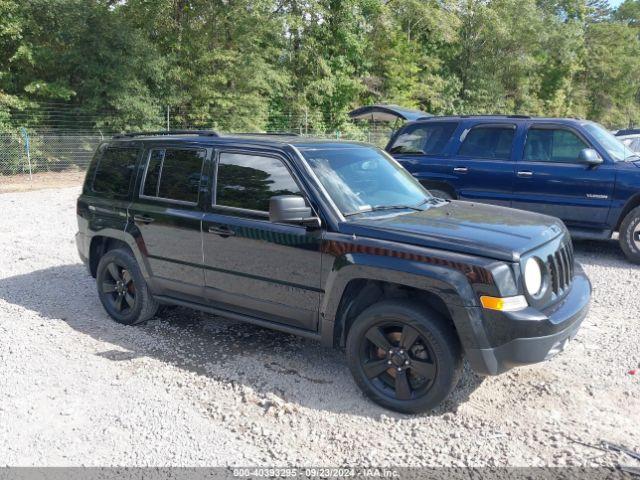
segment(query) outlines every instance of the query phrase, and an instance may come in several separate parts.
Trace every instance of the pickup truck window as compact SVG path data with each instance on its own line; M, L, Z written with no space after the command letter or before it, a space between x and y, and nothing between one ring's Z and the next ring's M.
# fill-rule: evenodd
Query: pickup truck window
M128 196L132 173L135 169L139 151L137 148L108 147L102 151L98 160L93 181L92 190L97 193L100 193L112 198L123 198Z
M432 197L410 174L378 149L363 146L359 147L316 149L303 149L302 153L320 181L342 213L347 216L379 210L411 210L423 205Z
M529 129L525 145L524 156L524 161L564 163L577 163L579 154L582 149L590 147L574 133L566 129L538 128L533 127Z
M408 127L398 135L393 144L389 149L390 153L399 153L412 154L410 153L437 155L441 154L458 125L455 121L454 122L440 123L417 124Z
M149 156L142 192L142 196L189 203L197 203L203 164L207 151L203 149L169 149L153 149Z
M286 166L278 158L240 153L221 153L218 163L216 189L216 204L218 205L264 212L269 212L269 201L272 196L283 195L301 195L301 191Z
M511 156L511 152L515 133L515 126L478 126L471 129L464 138L464 140L459 150L458 155L480 159L494 159L509 160Z

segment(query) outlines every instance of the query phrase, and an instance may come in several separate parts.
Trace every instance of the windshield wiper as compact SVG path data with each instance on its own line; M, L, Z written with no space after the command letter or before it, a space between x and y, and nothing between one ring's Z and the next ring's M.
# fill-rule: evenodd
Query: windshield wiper
M427 198L419 204L413 206L407 205L377 205L370 208L358 211L350 212L344 214L345 217L347 217L359 214L372 212L376 211L395 210L405 210L407 209L417 211L422 211L424 210L418 207L428 202L431 199Z
M397 147L392 147L389 152L391 153L406 154L425 154L424 150L419 149L411 150L404 150L404 147L399 146Z
M372 207L370 211L392 210L405 209L410 209L416 211L421 211L423 210L417 207L418 206L398 205L377 205Z

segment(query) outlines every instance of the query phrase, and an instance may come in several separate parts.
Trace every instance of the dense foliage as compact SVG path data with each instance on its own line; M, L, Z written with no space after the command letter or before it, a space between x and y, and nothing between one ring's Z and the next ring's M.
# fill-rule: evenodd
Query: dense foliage
M349 108L373 102L397 103L435 113L514 113L582 117L596 119L613 128L640 123L640 0L627 0L613 12L605 0L245 0L0 0L0 125L16 125L12 112L26 111L41 102L56 102L91 120L96 128L149 128L162 126L162 112L169 106L173 117L186 125L233 129L290 129L287 119L304 119L314 130L340 127Z

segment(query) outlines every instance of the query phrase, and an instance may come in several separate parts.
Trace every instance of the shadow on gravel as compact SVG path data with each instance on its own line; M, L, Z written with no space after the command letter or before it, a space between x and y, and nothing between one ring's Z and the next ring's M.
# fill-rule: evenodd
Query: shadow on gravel
M581 254L589 256L596 256L594 263L604 264L616 260L627 261L621 249L617 240L610 239L612 240L601 241L595 240L574 240L574 249L577 254Z
M171 307L144 325L129 327L114 323L104 311L95 291L95 281L87 273L83 264L54 267L0 280L0 299L36 312L45 320L62 320L77 331L116 346L95 354L112 362L126 362L141 357L150 357L226 383L246 385L260 395L275 394L287 401L309 408L379 418L381 414L398 418L407 417L381 408L366 399L357 388L352 380L342 352L322 347L315 342L295 336L178 307ZM438 416L455 410L482 384L482 378L476 375L466 366L460 383L446 402L428 415Z

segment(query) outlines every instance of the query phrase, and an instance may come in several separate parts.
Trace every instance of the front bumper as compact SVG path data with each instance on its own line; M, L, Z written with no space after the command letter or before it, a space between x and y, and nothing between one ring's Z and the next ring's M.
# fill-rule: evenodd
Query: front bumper
M482 375L497 375L517 366L540 362L550 358L564 349L570 340L574 338L588 311L591 294L591 284L580 266L576 262L576 267L570 291L560 302L542 311L530 307L516 312L495 312L483 311L483 322L487 340L494 343L486 348L471 348L465 349L466 356L473 370Z

